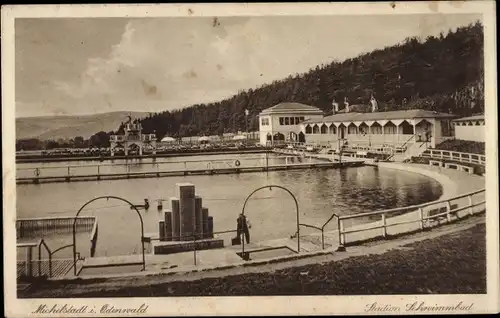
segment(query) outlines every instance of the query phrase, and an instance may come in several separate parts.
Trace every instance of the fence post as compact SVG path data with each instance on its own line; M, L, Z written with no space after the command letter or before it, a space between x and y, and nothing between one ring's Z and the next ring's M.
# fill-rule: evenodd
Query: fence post
M324 229L321 229L322 241L322 248L324 251L325 246L324 245Z
M32 246L28 246L26 252L26 274L28 277L32 277L33 276L32 269Z
M420 225L420 229L423 230L424 230L425 226L424 225L424 219L423 208L421 207L420 206L419 211Z
M345 236L343 232L344 228L342 220L341 221L340 217L337 217L338 221L338 225L339 241L338 251L345 251Z
M447 214L446 214L448 222L451 222L451 215L450 213L451 209L451 205L450 201L448 201L446 202L447 206Z
M69 165L67 169L68 173L68 177L70 177L70 169Z
M43 241L40 241L38 247L38 276L40 277L42 276L41 265L41 242Z
M469 214L472 215L473 215L473 200L472 195L468 195L469 209Z
M97 175L99 179L100 176L100 165L97 165Z
M386 221L386 217L385 213L380 214L382 215L382 235L385 239L387 235Z
M49 251L49 277L52 277L52 253L53 252Z

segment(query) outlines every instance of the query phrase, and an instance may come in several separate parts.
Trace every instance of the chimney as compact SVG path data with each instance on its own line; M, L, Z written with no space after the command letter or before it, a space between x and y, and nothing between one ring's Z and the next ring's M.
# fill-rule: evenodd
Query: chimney
M335 99L335 97L332 102L332 106L333 114L339 113L338 112L339 110L339 106Z
M347 114L350 110L350 108L349 103L347 97L344 98L345 111Z
M378 112L378 103L372 94L370 101L372 106L372 112Z

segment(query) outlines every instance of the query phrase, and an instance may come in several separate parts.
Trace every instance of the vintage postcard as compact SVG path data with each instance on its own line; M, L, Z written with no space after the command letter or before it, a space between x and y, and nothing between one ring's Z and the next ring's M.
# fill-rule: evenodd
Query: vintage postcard
M499 311L499 252L496 23L494 1L393 2L337 3L2 6L2 98L4 282L5 317L72 317L206 315L397 315L494 313Z

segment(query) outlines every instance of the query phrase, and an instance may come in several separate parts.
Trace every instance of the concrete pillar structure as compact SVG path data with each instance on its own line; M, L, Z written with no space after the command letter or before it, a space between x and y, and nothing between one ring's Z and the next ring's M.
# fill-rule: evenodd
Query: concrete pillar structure
M195 228L196 238L198 239L202 239L203 237L203 223L202 202L202 198L196 195L195 200Z
M209 231L208 224L208 216L209 218L208 208L202 208L202 220L203 234L203 238L209 238L208 235Z
M214 237L213 230L213 218L214 217L210 216L208 218L208 225L207 238L212 238Z
M195 188L193 184L189 183L178 183L177 188L179 200L180 222L180 230L181 240L194 240L195 222Z
M159 239L160 241L164 241L166 240L165 237L165 221L163 220L159 220Z
M164 213L165 231L165 241L172 241L172 236L173 232L172 227L172 213L170 210L166 210Z
M170 199L171 203L172 215L172 241L180 241L180 208L179 199L174 197L173 197L171 198Z

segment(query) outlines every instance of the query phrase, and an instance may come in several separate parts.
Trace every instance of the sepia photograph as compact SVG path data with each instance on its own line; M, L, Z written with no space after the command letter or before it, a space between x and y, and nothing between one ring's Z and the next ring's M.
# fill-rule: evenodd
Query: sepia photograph
M475 313L498 310L498 212L496 54L494 1L474 2L369 3L223 4L163 5L2 7L2 112L5 294L13 300L5 316L90 316L198 314L283 314L290 305L294 313L411 314ZM328 296L336 303L334 309L313 300ZM282 311L269 311L275 296ZM342 295L360 299L347 305Z

